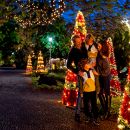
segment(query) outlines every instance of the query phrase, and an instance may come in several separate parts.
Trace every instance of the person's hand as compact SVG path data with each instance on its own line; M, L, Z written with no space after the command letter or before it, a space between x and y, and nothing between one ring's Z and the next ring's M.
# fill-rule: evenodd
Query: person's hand
M79 74L82 78L84 72L83 71L79 71L78 76Z
M96 62L94 62L90 65L92 65L92 68L96 66Z

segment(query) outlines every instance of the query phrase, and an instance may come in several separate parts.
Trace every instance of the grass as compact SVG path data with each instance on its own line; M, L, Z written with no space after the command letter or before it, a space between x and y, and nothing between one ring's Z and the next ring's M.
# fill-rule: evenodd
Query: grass
M36 76L36 74L33 74L32 77L32 83L34 88L37 89L45 89L43 88L57 90L62 90L64 86L65 74L66 73L62 72L56 73L52 72L44 75L46 77L44 78L49 78L49 82L48 80L45 84L45 80L44 83L40 83L39 85L40 74L39 76ZM55 85L51 84L52 80L56 82L56 84Z
M52 78L56 80L57 84L57 85L40 84L38 84L38 79L39 81L40 76L33 75L32 78L32 83L34 88L37 89L43 89L54 90L58 91L56 90L60 91L63 90L64 86L65 74L64 72L60 73L62 72L56 73L52 72L48 74L45 76ZM112 97L111 112L113 115L117 115L119 112L119 110L123 96L120 96L116 97ZM100 104L99 101L98 99L98 104Z
M112 114L118 114L119 112L119 110L123 96L120 96L116 97L112 97L111 111Z

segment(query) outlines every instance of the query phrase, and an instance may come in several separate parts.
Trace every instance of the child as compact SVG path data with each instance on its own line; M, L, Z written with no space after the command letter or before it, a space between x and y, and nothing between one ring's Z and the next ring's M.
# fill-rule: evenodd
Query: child
M87 34L85 41L85 43L83 43L82 48L82 50L84 54L84 56L87 55L87 57L94 68L95 68L96 64L96 58L98 53L97 44L95 43L95 39L93 35L91 34ZM95 78L96 90L97 95L98 94L100 90L99 80L98 77L100 76L96 75L95 74ZM87 54L84 53L88 52L87 53Z
M89 34L86 36L85 43L83 43L82 48L83 53L86 53L87 52L86 56L87 54L87 57L93 65L96 64L96 59L98 51L97 48L95 41L95 39L93 35L91 34Z
M82 76L84 80L83 83L83 94L84 110L85 114L87 118L85 119L87 119L86 122L88 122L92 120L93 124L95 125L99 125L99 123L97 121L98 116L97 112L98 114L97 106L96 91L95 82L95 78L94 74L99 74L95 71L93 70L95 69L91 69L92 67L90 63L89 64L88 60L81 60L81 61L79 65L81 69L82 71L83 69L83 74ZM91 105L91 109L90 107Z

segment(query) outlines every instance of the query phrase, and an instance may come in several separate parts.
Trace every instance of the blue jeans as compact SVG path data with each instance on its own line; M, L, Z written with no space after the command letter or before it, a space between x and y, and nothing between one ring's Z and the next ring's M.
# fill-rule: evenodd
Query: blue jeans
M78 82L77 87L79 88L78 91L78 96L76 102L75 114L76 114L80 115L81 107L81 103L82 99L81 95L82 93L83 79L81 76L78 76Z

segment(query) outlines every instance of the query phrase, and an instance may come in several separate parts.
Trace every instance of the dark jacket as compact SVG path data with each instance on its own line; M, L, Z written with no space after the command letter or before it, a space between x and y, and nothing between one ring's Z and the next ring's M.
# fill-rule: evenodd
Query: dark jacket
M82 51L83 50L78 49L74 47L73 46L69 53L67 63L67 68L71 70L73 73L78 74L79 70L78 64L82 58L84 58ZM72 65L73 61L74 63L75 66Z
M83 58L87 58L88 60L88 51L86 47L85 46L86 43L84 42L83 41L81 49L83 54Z
M100 54L98 54L96 64L96 69L100 76L106 76L110 75L110 66L109 62L107 58L103 58Z
M88 51L85 45L87 43L83 42L82 45L81 49L83 54L83 57L88 59L88 52L91 51L92 46L96 46L94 47L97 48L97 44L94 42L90 47L89 45Z

